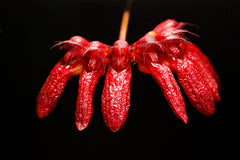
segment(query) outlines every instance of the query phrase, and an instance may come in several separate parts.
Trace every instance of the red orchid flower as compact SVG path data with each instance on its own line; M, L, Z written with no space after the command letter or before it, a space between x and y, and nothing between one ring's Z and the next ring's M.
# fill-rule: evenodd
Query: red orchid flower
M56 64L38 94L36 111L39 118L45 117L54 109L61 94L68 80L72 76L79 76L79 85L75 115L75 121L77 128L81 131L87 127L93 112L92 100L94 94L94 90L99 78L104 75L108 64L102 96L102 112L104 121L109 129L114 132L118 131L122 126L126 120L130 104L131 68L131 62L137 62L139 70L144 73L151 74L162 90L169 105L176 116L186 123L188 119L186 112L185 105L180 88L175 79L172 72L176 74L178 80L193 106L200 112L205 115L209 116L213 114L215 109L215 101L220 101L220 97L218 91L220 84L219 78L206 55L203 54L197 46L190 42L184 37L183 33L190 33L188 30L181 29L187 24L170 19L161 23L135 43L130 46L125 42L129 15L129 9L124 12L119 40L115 42L112 47L97 41L90 42L79 36L75 36L68 40L59 43L55 45L67 51L63 58Z

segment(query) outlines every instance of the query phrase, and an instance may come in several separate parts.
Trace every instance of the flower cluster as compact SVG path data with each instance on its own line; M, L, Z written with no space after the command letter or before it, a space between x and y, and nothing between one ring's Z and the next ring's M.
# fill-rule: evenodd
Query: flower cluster
M208 58L201 52L197 46L187 40L183 34L190 31L182 29L185 23L179 22L170 19L161 23L135 43L129 46L127 42L123 40L116 41L112 47L97 41L88 42L85 38L79 36L75 36L68 40L59 43L54 46L67 51L63 58L55 65L39 93L37 99L37 114L39 118L45 117L54 109L61 94L68 80L72 76L79 76L79 86L76 104L75 121L78 130L84 130L88 125L93 112L92 100L98 79L106 73L105 81L101 100L102 104L102 112L104 121L109 129L114 132L119 130L126 120L130 104L131 68L131 62L137 62L139 70L144 73L151 74L155 80L160 86L169 105L176 116L186 123L188 119L182 94L172 72L176 74L178 80L193 106L200 112L205 115L213 115L215 108L215 101L220 101L218 90L220 82L218 77Z

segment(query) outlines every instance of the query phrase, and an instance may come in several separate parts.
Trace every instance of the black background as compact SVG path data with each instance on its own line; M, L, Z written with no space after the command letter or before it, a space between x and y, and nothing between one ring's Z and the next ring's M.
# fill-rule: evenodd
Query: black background
M51 52L50 48L56 41L68 39L75 35L80 35L91 41L96 40L111 45L117 40L123 10L125 2L120 0L38 0L20 1L0 0L0 36L2 101L1 105L2 129L2 145L3 151L8 157L7 159L15 158L32 159L80 159L88 156L117 158L121 156L128 157L135 156L162 159L204 159L229 158L237 155L239 148L239 138L238 109L240 105L239 100L239 43L239 1L211 0L183 0L179 1L173 0L162 1L152 0L135 0L131 12L127 40L131 44L164 20L170 18L185 22L189 22L200 26L188 28L201 37L188 36L198 45L204 53L208 56L219 75L222 83L220 94L223 101L216 103L216 111L214 115L209 117L200 114L193 108L184 94L189 120L187 126L173 114L156 82L148 75L139 72L136 65L132 65L131 105L128 119L122 128L114 134L107 128L102 120L100 100L104 81L104 77L100 78L99 82L96 87L93 103L94 107L94 112L88 128L80 133L76 128L74 122L75 101L77 96L78 78L76 77L70 79L61 97L55 110L45 119L38 119L35 112L36 96L46 78L56 62L60 59L63 53Z

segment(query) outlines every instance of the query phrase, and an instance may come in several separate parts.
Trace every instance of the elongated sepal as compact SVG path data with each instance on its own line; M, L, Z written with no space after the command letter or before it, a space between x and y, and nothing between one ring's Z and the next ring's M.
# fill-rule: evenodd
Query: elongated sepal
M201 54L202 54L201 58L199 55L200 50L197 50L189 48L187 52L186 58L192 62L195 68L202 76L204 80L206 85L210 88L211 91L215 101L220 101L221 99L219 95L218 88L219 90L219 84L217 81L219 80L218 77L216 77L217 75L212 66L208 60L207 58L206 60L202 59L202 57L203 55L206 59L205 54L204 56L202 52ZM216 76L214 76L215 74Z
M83 70L80 75L79 80L79 84L77 100L76 104L75 117L75 123L78 130L80 131L86 128L88 125L93 112L93 108L92 101L94 95L95 89L95 87L98 81L99 77L100 77L98 72L94 71L90 72L85 71L87 70Z
M206 83L203 76L198 71L190 60L185 59L183 60L179 60L177 64L178 65L172 65L174 70L177 75L179 81L193 106L200 112L205 115L209 116L213 114L215 110L215 105L214 100L211 89L209 87Z
M102 95L102 112L104 121L109 129L114 132L118 131L121 128L125 121L128 115L128 112L130 104L130 95L131 75L131 70L130 66L124 70L118 72L115 70L110 66L109 65L106 75L105 82Z
M43 85L37 97L36 111L39 118L43 118L47 116L55 107L60 96L61 95L68 80L72 75L72 71L70 66L66 65L61 65L59 61L54 67L50 73L47 79Z
M168 103L175 115L179 118L185 123L187 123L188 118L187 117L184 100L183 99L182 94L178 85L169 67L164 64L152 63L149 67L151 74L155 80L159 85L161 88Z

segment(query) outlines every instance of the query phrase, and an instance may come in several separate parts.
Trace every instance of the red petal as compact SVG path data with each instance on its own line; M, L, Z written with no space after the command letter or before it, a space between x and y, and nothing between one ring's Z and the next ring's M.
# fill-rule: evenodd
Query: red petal
M194 51L192 51L188 50L187 58L193 63L198 72L202 75L204 80L205 80L205 84L211 89L212 93L213 96L215 101L220 101L221 99L219 95L218 88L218 84L216 80L213 76L212 72L208 71L210 70L204 66L201 62L201 61L198 56L197 57Z
M192 104L197 110L203 114L207 115L211 115L214 113L215 107L214 101L211 90L210 90L208 86L204 80L204 77L200 74L191 61L185 59L183 60L178 60L178 64L174 66L173 64L172 66L172 70L177 73L178 79L184 90L189 99Z
M37 97L37 104L36 106L37 116L40 118L46 117L55 107L60 96L61 95L68 80L72 75L71 66L61 65L59 61L54 67L50 73L47 79L43 85Z
M95 85L97 84L99 77L100 77L98 72L92 71L94 72L88 72L85 70L83 70L80 75L79 82L78 95L76 105L75 118L75 122L76 126L80 131L86 128L88 125L93 112L93 108L92 101L94 95L95 89Z
M221 87L220 79L219 78L216 72L211 63L206 55L202 53L198 47L192 43L189 43L188 47L187 45L189 51L190 50L195 51L191 53L195 54L196 58L197 56L199 60L202 64L213 76L216 80L218 84L219 87Z
M186 114L185 105L180 89L169 67L164 64L160 65L162 64L153 63L155 64L150 65L149 68L151 71L151 73L156 82L158 83L162 90L167 101L175 115L186 123L187 123L187 119L188 119Z
M118 131L124 123L128 115L128 112L130 104L130 95L131 75L131 68L129 67L126 69L119 72L115 71L111 66L109 66L106 75L105 82L102 95L102 110L104 121L109 129L114 132Z

